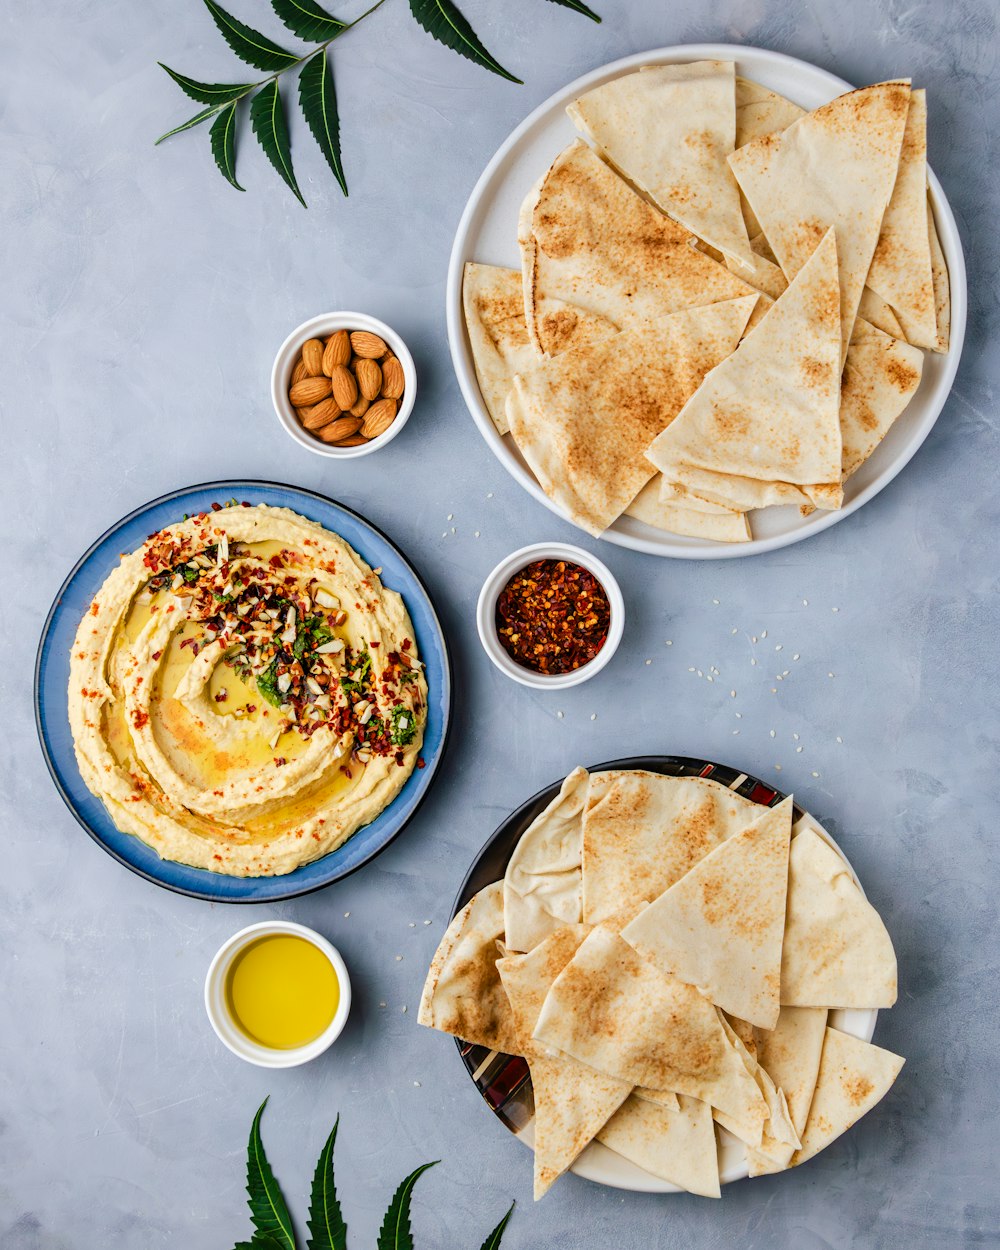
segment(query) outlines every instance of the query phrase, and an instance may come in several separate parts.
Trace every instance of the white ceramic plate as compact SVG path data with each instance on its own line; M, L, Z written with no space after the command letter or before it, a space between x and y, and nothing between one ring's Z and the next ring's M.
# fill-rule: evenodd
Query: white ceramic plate
M516 240L518 209L531 186L577 133L565 113L565 106L586 90L643 65L718 59L735 61L739 73L812 110L852 87L847 82L809 63L763 49L721 44L701 44L662 48L621 59L576 80L541 104L506 140L478 180L462 216L452 249L447 286L447 319L452 358L465 401L487 444L511 475L540 502L561 517L564 513L545 495L511 438L498 435L480 394L462 311L462 276L466 261L521 267ZM886 486L910 460L930 432L948 396L956 374L965 333L967 302L965 264L954 216L935 175L928 170L931 200L951 282L951 347L946 355L926 353L921 384L909 405L872 456L846 483L844 507L836 512L818 511L804 519L795 506L756 511L752 516L753 542L728 544L673 535L627 517L621 517L601 536L612 543L651 554L691 559L731 558L774 550L816 534L850 515Z
M558 792L560 782L556 782L526 801L499 826L477 856L459 890L452 913L456 915L475 893L502 877L521 835ZM589 767L591 773L617 769L643 769L671 776L705 776L764 806L772 806L786 796L773 785L729 766L690 757L650 755L613 760ZM569 1171L597 1183L634 1192L664 1193L681 1192L678 1187L652 1174L595 1140L576 1158ZM525 1145L533 1147L534 1124L518 1086L507 1086L507 1094L493 1102L486 1090L495 1085L505 1089L503 1078L484 1058L489 1052L477 1047L465 1055L461 1041L458 1046L468 1072L496 1116ZM746 1146L721 1126L718 1134L720 1179L724 1185L748 1177ZM839 1009L830 1012L829 1025L864 1041L872 1041L878 1015L878 1010ZM794 830L812 829L840 855L864 897L864 889L845 853L812 814L799 810ZM502 1058L504 1064L524 1061Z

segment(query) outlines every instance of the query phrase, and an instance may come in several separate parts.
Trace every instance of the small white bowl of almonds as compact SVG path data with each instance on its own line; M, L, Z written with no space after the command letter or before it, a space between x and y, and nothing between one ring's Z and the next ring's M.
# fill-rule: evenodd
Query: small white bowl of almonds
M402 338L386 324L366 314L345 311L320 315L302 324L288 336L276 355L271 378L272 401L279 419L291 438L312 452L332 458L346 459L366 455L386 445L399 433L411 413L416 395L416 373L412 358Z

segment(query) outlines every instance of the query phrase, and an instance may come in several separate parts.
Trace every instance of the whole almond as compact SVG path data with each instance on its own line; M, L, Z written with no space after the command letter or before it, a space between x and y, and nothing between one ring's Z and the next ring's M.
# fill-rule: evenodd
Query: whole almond
M398 399L403 395L405 384L405 379L402 365L396 357L390 355L382 364L382 375L383 379L382 394L385 398Z
M352 416L363 417L369 408L369 400L361 394L356 402L348 411Z
M323 372L322 365L324 346L320 340L313 338L306 341L302 347L301 358L307 374L311 376L316 376Z
M381 390L383 378L382 371L376 361L368 358L359 358L355 365L355 373L360 391L363 397L370 401L376 400Z
M290 385L293 385L308 375L305 365L300 357L296 362L291 375Z
M355 354L363 358L376 360L382 357L388 350L384 341L378 336L368 331L355 331L350 334L350 344Z
M346 411L355 403L358 397L358 387L355 377L345 365L336 365L333 370L330 379L333 395L342 410Z
M374 439L386 431L395 419L397 408L396 400L389 398L385 398L373 403L365 415L361 431L367 438Z
M359 446L372 441L360 433L358 433L339 441L338 446L346 447Z
M322 370L327 376L331 376L335 367L347 365L351 358L351 345L349 332L345 330L339 330L330 336L326 341L322 359Z
M361 418L352 417L345 414L329 424L324 426L318 433L319 438L326 443L339 443L344 439L356 434L362 423Z
M291 387L288 398L294 407L309 407L328 397L331 393L331 378L323 375L302 378Z
M331 396L310 408L301 410L301 420L304 428L314 431L319 429L339 416L342 411Z

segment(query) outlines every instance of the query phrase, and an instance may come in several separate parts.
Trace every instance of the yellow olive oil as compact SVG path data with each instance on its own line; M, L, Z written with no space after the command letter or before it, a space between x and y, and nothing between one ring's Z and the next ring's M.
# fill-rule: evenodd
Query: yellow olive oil
M309 941L297 935L279 933L261 937L248 945L236 956L228 973L225 990L226 1005L233 1022L251 1040L271 1049L292 1049L308 1044L324 1032L333 1019L339 1002L340 989L335 970L326 955Z

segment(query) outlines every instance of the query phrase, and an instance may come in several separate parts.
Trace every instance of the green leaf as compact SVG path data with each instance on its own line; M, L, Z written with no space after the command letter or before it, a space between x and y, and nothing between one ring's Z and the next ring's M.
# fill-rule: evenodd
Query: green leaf
M519 83L523 82L503 68L492 56L480 41L470 25L451 0L409 0L411 11L418 24L442 44L509 81Z
M282 107L278 82L276 78L252 98L250 112L252 129L269 160L303 206L307 207L297 184L291 164L289 137Z
M586 16L595 22L600 24L603 19L580 0L551 0L549 1L566 7Z
M157 62L160 66L189 97L202 103L220 105L241 97L258 84L254 83L232 84L205 84L184 76L173 70L162 62Z
M514 1211L515 1203L512 1202L511 1206L500 1222L487 1237L479 1250L497 1250L500 1245L503 1233Z
M377 1250L414 1250L410 1224L410 1201L413 1188L418 1178L427 1170L440 1161L433 1161L419 1167L403 1180L395 1192L380 1229L377 1242Z
M240 59L264 71L277 72L295 64L301 59L281 47L264 35L236 19L213 0L204 1L218 29L229 46Z
M271 1250L267 1243L272 1241L281 1250L296 1250L294 1231L286 1203L266 1157L260 1135L260 1120L268 1100L266 1097L257 1112L252 1125L248 1146L247 1171L247 1187L251 1217L256 1230L250 1244L256 1247L262 1244Z
M301 39L314 42L320 42L334 38L347 28L347 24L335 18L313 0L271 0L274 11L283 24Z
M299 77L299 102L305 119L345 196L348 192L341 159L339 119L332 71L325 48L309 60L303 68Z
M325 1144L318 1160L312 1184L308 1222L310 1237L307 1243L307 1250L347 1250L347 1228L343 1219L334 1183L333 1154L339 1123L339 1116Z
M245 189L238 183L235 174L235 135L237 112L237 103L234 99L218 116L210 131L210 139L212 152L219 170L230 184L241 192Z
M203 110L185 122L162 135L156 140L154 146L159 144L170 137L193 127L199 124L215 114L218 110L219 106L213 106Z

